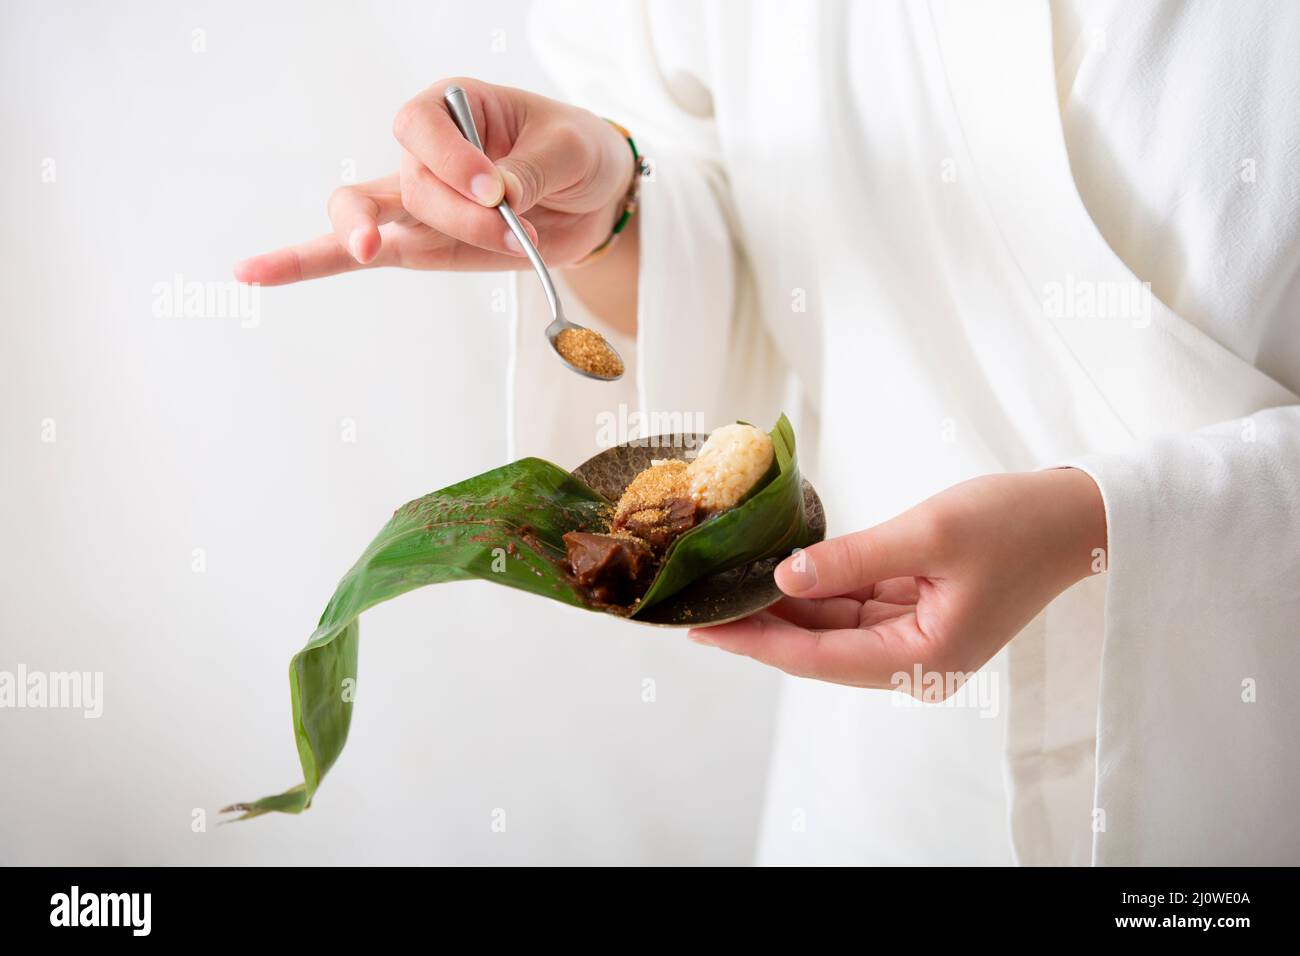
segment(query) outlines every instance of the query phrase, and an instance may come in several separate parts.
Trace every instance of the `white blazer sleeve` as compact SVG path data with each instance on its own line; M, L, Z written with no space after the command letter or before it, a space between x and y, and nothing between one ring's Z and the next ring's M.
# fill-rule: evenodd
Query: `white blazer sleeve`
M1295 864L1300 857L1300 763L1295 760L1295 736L1300 725L1300 497L1300 406L1274 408L1195 432L1153 438L1129 452L1090 455L1072 463L1096 479L1104 499L1109 531L1108 577L1098 719L1095 862L1108 865L1142 863Z
M637 341L609 336L628 364L628 374L616 385L589 381L569 373L551 354L540 332L550 318L543 295L531 273L516 274L509 427L512 455L538 454L570 467L604 447L632 437L671 431L705 431L735 417L762 423L775 418L784 381L783 365L758 318L743 257L738 252L731 201L713 114L705 22L699 4L605 1L535 3L530 33L534 49L567 100L625 125L653 166L653 175L643 182L640 209L640 266ZM610 333L599 317L588 312L569 290L561 288L569 318Z

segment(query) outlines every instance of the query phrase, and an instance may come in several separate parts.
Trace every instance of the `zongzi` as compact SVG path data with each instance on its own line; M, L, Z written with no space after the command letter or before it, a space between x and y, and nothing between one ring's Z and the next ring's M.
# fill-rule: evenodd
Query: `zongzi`
M710 434L693 462L674 459L655 461L629 483L616 505L608 533L577 531L564 534L567 560L577 582L597 604L634 604L649 587L655 567L678 537L704 520L734 508L760 486L771 471L775 456L771 437L748 423L738 423L720 427Z
M342 752L351 722L358 661L359 615L372 606L425 585L474 578L522 590L567 605L643 622L689 593L690 586L719 580L729 571L789 553L822 537L825 522L810 526L791 424L782 416L768 435L744 424L717 429L690 463L659 461L636 454L637 467L651 463L624 488L601 483L608 496L588 483L587 462L574 473L537 458L524 458L447 487L401 506L337 586L306 646L293 657L289 669L294 734L303 780L284 792L226 808L248 817L270 812L298 813L307 808L325 776ZM710 605L701 602L674 618L674 626L709 624Z

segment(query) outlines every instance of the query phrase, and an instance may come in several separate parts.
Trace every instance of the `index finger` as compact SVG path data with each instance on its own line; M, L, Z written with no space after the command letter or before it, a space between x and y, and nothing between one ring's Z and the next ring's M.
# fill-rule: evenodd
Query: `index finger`
M243 260L234 267L235 278L241 282L266 286L276 286L325 277L355 270L381 267L397 264L399 255L392 243L385 241L370 261L361 264L332 233Z
M375 180L339 188L329 197L328 210L334 230L334 236L324 236L246 259L235 265L234 274L239 281L267 286L281 285L345 272L362 265L375 266L389 264L395 260L394 250L384 248L380 226L398 219L403 214L398 174L394 173Z
M421 93L402 107L394 121L394 134L399 143L438 178L466 198L484 206L493 207L502 201L505 189L503 177L486 155L467 141L452 119L442 98L444 89L453 84L449 80ZM469 95L470 105L481 137L486 135L487 122L481 92L472 81L459 81Z

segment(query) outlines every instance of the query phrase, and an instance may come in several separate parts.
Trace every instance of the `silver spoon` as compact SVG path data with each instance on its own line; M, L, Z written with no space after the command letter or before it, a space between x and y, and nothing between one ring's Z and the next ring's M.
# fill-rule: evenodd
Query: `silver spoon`
M557 338L564 330L581 330L585 328L566 319L559 297L543 260L514 211L503 198L496 208L514 235L533 266L545 292L554 320L546 327L545 334L557 356L573 371L584 376L603 381L613 381L622 377L622 372L612 376L602 376L586 370L568 361L557 348ZM483 148L466 93L461 87L453 85L444 92L444 99L454 122L467 140L482 152ZM606 345L623 366L622 359L606 339Z

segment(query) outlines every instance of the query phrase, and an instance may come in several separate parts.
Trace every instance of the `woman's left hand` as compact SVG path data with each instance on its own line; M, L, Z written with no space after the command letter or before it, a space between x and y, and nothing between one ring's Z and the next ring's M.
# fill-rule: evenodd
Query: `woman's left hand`
M776 582L788 597L768 611L740 621L690 632L692 640L754 658L794 675L861 687L903 689L929 700L945 697L991 658L1060 593L1080 579L1105 568L1106 518L1100 491L1089 475L1071 467L1036 472L985 476L958 484L875 528L818 543L787 558L776 570ZM925 674L924 688L913 686L916 665Z

